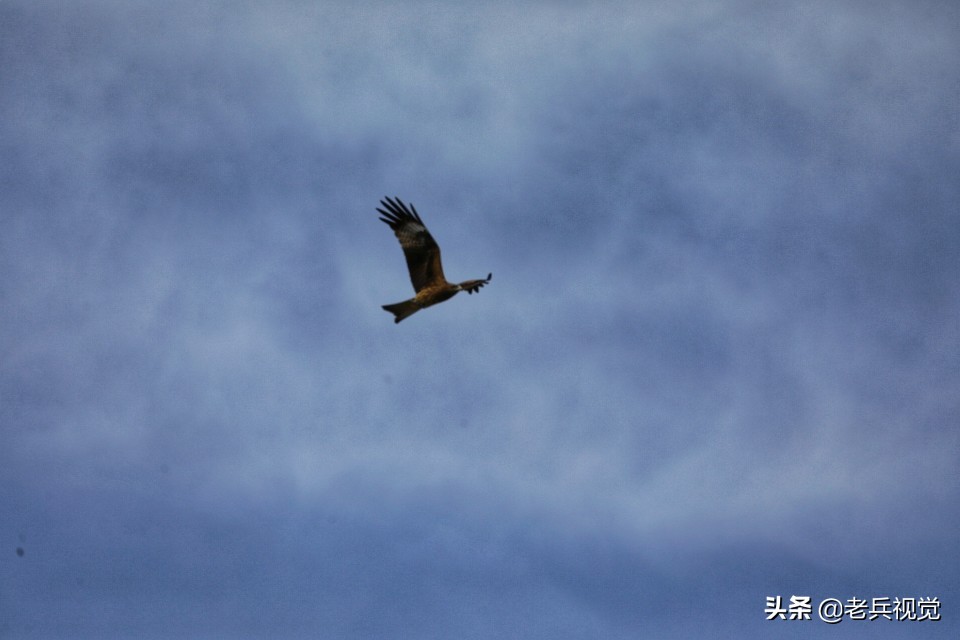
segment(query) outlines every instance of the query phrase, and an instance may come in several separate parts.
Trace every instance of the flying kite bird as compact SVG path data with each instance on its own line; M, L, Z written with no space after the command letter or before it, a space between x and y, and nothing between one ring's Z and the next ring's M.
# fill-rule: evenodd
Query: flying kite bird
M395 304L383 305L383 309L394 314L396 324L422 309L449 299L461 291L466 291L470 294L476 292L491 280L492 272L486 279L470 280L455 284L448 282L444 276L441 261L440 249L422 221L412 203L409 207L398 198L386 198L380 202L386 210L377 208L382 220L393 230L404 252L412 284L416 293L413 298Z

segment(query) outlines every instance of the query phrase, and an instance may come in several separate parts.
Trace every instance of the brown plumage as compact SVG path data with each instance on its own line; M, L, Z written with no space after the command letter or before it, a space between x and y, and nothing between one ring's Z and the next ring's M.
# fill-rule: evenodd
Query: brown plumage
M412 299L381 307L394 314L396 324L419 310L449 299L461 291L466 291L470 294L476 292L491 280L493 274L488 274L487 279L468 280L455 285L444 278L439 247L423 223L411 202L409 207L399 199L386 197L381 203L384 209L377 208L382 220L393 230L404 252L412 284L416 294Z

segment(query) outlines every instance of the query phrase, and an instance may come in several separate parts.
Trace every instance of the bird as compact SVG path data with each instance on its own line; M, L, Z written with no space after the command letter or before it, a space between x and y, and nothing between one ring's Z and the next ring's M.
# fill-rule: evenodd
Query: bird
M424 224L412 203L408 206L398 197L386 197L379 202L384 207L375 209L382 215L379 219L391 228L399 241L405 256L410 277L416 296L398 303L383 305L383 309L394 315L394 322L398 323L420 310L447 300L464 290L471 295L491 281L492 272L484 279L467 280L458 284L450 283L445 279L441 261L440 248Z

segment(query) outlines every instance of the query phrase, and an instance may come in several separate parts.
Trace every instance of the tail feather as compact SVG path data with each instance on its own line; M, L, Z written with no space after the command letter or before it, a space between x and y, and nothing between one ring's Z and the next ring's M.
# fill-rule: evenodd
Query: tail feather
M394 314L395 318L394 322L398 323L413 314L419 310L419 305L418 307L413 298L405 301L393 304L383 305L382 308L390 313Z

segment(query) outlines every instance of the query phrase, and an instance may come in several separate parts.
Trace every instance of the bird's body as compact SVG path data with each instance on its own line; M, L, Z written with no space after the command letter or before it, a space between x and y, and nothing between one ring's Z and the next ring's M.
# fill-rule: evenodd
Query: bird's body
M393 314L397 323L422 309L447 300L461 291L466 291L471 294L477 291L491 280L492 273L486 279L470 280L458 284L447 282L443 273L439 247L423 223L413 205L408 208L399 198L392 199L388 197L381 201L384 209L377 208L378 212L383 215L380 219L391 227L399 241L404 252L410 276L416 294L412 299L382 307Z

